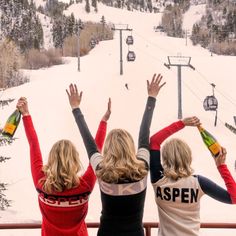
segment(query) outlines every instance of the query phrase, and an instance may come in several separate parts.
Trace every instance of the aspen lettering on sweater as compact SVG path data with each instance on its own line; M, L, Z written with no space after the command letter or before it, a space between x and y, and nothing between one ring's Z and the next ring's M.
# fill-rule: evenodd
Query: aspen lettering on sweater
M172 188L168 187L160 188L162 187L157 187L156 192L156 196L157 198L161 198L161 200L172 201L174 202L178 199L180 202L185 203L190 203L197 202L198 195L199 191L198 189L188 188Z

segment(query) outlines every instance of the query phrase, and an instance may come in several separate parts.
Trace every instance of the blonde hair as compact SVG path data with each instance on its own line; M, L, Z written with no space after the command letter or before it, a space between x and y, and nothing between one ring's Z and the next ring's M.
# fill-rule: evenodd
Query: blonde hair
M192 159L192 155L191 150L187 143L177 138L173 138L165 143L162 148L162 158L164 173L165 176L170 178L174 180L178 180L179 178L191 176L193 172L193 170L191 167Z
M40 180L43 185L43 190L48 193L51 193L55 191L60 192L65 190L70 189L79 185L79 178L77 175L82 168L79 158L79 154L76 149L72 142L68 140L58 140L52 147L50 151L48 159L48 163L43 167L43 171L46 177Z
M99 164L99 168L96 172L97 176L102 180L109 183L117 183L123 180L133 180L137 181L142 179L143 177L147 175L148 171L146 166L144 162L137 159L136 155L134 142L132 137L126 130L120 129L112 129L109 133L105 141L103 152L103 161Z

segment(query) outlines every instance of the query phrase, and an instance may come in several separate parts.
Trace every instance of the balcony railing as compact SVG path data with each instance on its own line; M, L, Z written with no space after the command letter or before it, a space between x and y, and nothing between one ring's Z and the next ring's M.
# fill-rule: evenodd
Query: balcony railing
M4 224L0 224L0 231L4 229L6 230L7 229L11 230L16 229L37 229L41 228L41 223L6 223ZM201 223L201 228L216 229L236 229L236 223ZM147 236L151 236L151 229L160 227L159 226L159 223L151 222L144 222L143 225L145 231L145 235ZM87 222L87 227L90 228L97 228L99 227L99 223L97 222Z

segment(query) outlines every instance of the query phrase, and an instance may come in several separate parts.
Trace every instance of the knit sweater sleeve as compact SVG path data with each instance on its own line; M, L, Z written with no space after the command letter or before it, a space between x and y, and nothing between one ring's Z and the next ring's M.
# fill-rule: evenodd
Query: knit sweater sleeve
M152 136L151 135L150 142L150 149L153 150L160 150L160 146L163 142L166 139L173 134L177 132L185 127L184 123L180 120L180 121L175 122L168 126L162 129L156 133Z
M95 138L95 140L98 150L101 151L103 146L106 135L107 126L107 122L103 121L100 121L100 122Z
M39 180L44 177L44 174L42 170L43 165L41 152L39 144L37 135L33 125L32 119L30 115L26 116L23 116L23 122L26 134L30 149L30 156L31 168L31 172L33 179L33 181L36 188L38 185Z
M81 111L80 108L76 108L72 111L76 121L78 127L80 132L86 149L89 159L90 159L93 154L98 153L98 150L94 139L91 134L89 129L88 128L87 124Z
M219 166L218 165L218 170L220 174L224 181L227 188L228 193L229 193L233 204L236 204L236 183L231 174L229 170L228 169L227 165L223 164Z
M149 150L149 145L150 127L151 123L154 109L155 108L156 98L152 97L148 97L144 113L141 124L139 134L138 148L145 148Z
M226 190L219 186L217 184L205 177L203 176L199 175L197 176L200 186L204 193L218 201L229 204L232 204L232 201L229 194Z

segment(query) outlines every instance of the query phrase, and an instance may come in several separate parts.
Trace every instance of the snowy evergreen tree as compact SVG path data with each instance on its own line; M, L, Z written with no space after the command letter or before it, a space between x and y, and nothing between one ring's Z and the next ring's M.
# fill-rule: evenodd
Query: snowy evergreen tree
M92 0L92 1L91 5L95 8L93 9L97 9L97 0Z
M89 13L90 13L90 5L89 0L86 0L85 9L86 12Z
M7 184L5 183L0 182L0 210L5 210L7 208L11 206L11 200L7 199L6 195L4 193L7 189ZM4 145L10 145L13 141L15 139L9 139L5 137L1 136L0 137L0 147ZM4 163L5 162L10 159L10 157L0 156L0 164ZM4 107L3 106L4 102L6 102L8 105L8 100L0 100L0 106ZM10 100L13 101L14 99ZM0 132L1 134L1 130Z
M64 39L64 34L65 36L64 32L63 21L61 20L55 20L53 24L53 38L54 46L57 48L62 48L63 43Z

